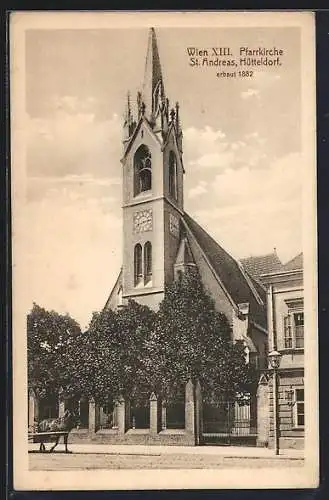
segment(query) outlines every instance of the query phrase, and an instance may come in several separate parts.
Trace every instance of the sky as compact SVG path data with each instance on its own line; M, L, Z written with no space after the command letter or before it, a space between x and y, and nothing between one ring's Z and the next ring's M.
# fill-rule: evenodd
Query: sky
M142 86L148 31L144 28L131 30L119 29L30 30L26 32L25 130L27 137L26 161L27 187L24 213L27 246L24 257L24 264L29 274L29 302L73 316L85 329L93 312L103 308L120 269L122 245L121 203L122 173L122 123L127 91L131 92L133 106L137 90ZM192 216L235 258L271 253L275 247L282 261L286 262L300 252L302 244L301 119L300 33L298 28L253 28L169 29L161 28L156 31L166 93L172 104L179 100L183 137L185 210ZM241 46L279 48L284 50L281 67L255 71L253 78L222 79L216 77L216 69L190 67L186 47L230 46L234 52Z

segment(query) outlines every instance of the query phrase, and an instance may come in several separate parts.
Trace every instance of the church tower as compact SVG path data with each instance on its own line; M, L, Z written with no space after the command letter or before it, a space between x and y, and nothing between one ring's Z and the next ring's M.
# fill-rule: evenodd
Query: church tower
M183 181L184 169L182 159L182 134L178 103L172 108L166 95L155 31L151 28L149 34L144 80L141 91L137 95L137 109L133 112L130 98L128 94L123 131L123 156L122 160L123 176L123 262L121 283L123 304L127 299L133 299L152 308L156 309L163 298L165 285L174 280L174 266L180 242L181 220L183 213Z

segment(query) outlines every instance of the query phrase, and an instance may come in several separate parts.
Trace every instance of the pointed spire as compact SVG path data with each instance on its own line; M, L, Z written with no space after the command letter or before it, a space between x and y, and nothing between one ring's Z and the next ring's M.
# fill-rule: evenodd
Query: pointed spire
M155 31L152 27L149 32L148 46L147 51L145 67L144 80L142 92L142 98L145 105L145 114L152 122L157 114L159 107L163 104L164 98L164 89L161 66Z

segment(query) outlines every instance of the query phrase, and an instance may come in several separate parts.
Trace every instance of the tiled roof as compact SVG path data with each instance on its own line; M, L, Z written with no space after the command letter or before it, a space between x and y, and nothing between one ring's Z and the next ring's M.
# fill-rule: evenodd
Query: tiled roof
M188 214L184 213L183 219L204 253L213 269L224 286L233 301L236 305L249 302L251 315L254 321L263 326L266 326L265 307L258 302L252 289L253 286L265 305L266 295L264 289L258 284L256 289L254 281L246 276L239 263L220 246L196 221L191 218Z
M241 263L246 271L253 277L257 280L261 275L278 271L282 270L283 266L275 251L273 253L265 255L259 256L252 256L247 258L241 259Z
M285 268L282 270L287 271L301 269L303 269L303 253L301 253L295 257L288 262L283 266Z

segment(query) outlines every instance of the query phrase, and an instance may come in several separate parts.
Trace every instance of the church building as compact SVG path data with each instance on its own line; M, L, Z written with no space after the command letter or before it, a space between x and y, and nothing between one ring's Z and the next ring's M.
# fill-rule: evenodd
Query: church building
M112 309L123 306L130 298L155 310L164 297L165 286L174 280L178 272L193 267L197 267L205 287L212 296L219 311L226 314L232 326L234 340L243 339L251 353L261 361L266 355L267 336L266 323L266 293L264 287L247 272L242 265L225 251L184 209L184 175L188 175L184 168L183 155L183 135L178 102L172 108L166 94L155 30L151 28L149 35L144 80L141 92L137 96L137 116L133 114L131 103L128 97L123 129L124 135L122 165L123 191L123 238L122 267L105 307Z
M164 297L165 287L178 277L178 273L197 267L205 288L214 299L217 310L226 315L232 327L233 340L244 340L247 356L261 371L267 368L267 352L266 290L260 281L246 271L245 267L225 251L184 209L184 176L189 174L185 171L183 157L183 136L179 104L171 105L166 93L155 30L151 28L149 34L144 80L141 91L137 95L137 111L133 112L129 94L127 100L123 131L122 177L123 181L123 240L122 267L104 309L115 309L123 306L131 299L156 310ZM256 395L253 406L242 419L249 426L247 432L252 434L256 443L257 426ZM211 408L209 417L204 407L203 432L207 433L207 417L212 427L214 421Z
M116 309L124 306L131 299L156 310L164 297L166 285L172 283L180 273L192 268L197 269L207 292L211 295L218 311L225 314L231 324L233 341L243 340L246 348L247 359L256 364L260 372L267 369L267 343L266 290L263 284L238 261L226 252L184 209L184 176L189 174L184 170L183 153L183 137L179 103L171 105L166 93L155 31L151 28L149 34L144 81L141 91L137 95L137 111L133 111L129 96L127 100L123 129L122 183L123 187L123 235L122 266L104 309ZM85 407L83 424L80 429L72 431L70 439L74 442L86 439L105 443L176 444L195 445L200 435L204 442L223 437L232 443L257 443L257 405L256 394L252 395L249 405L239 408L233 406L224 410L220 407L212 408L202 404L202 388L193 387L189 381L182 399L174 408L165 407L163 402L158 402L156 394L151 394L147 407L142 409L132 408L130 401L117 401L113 410L97 407L94 401L79 401L79 408ZM59 413L63 414L66 402L60 402ZM34 411L30 410L30 421L34 420Z

